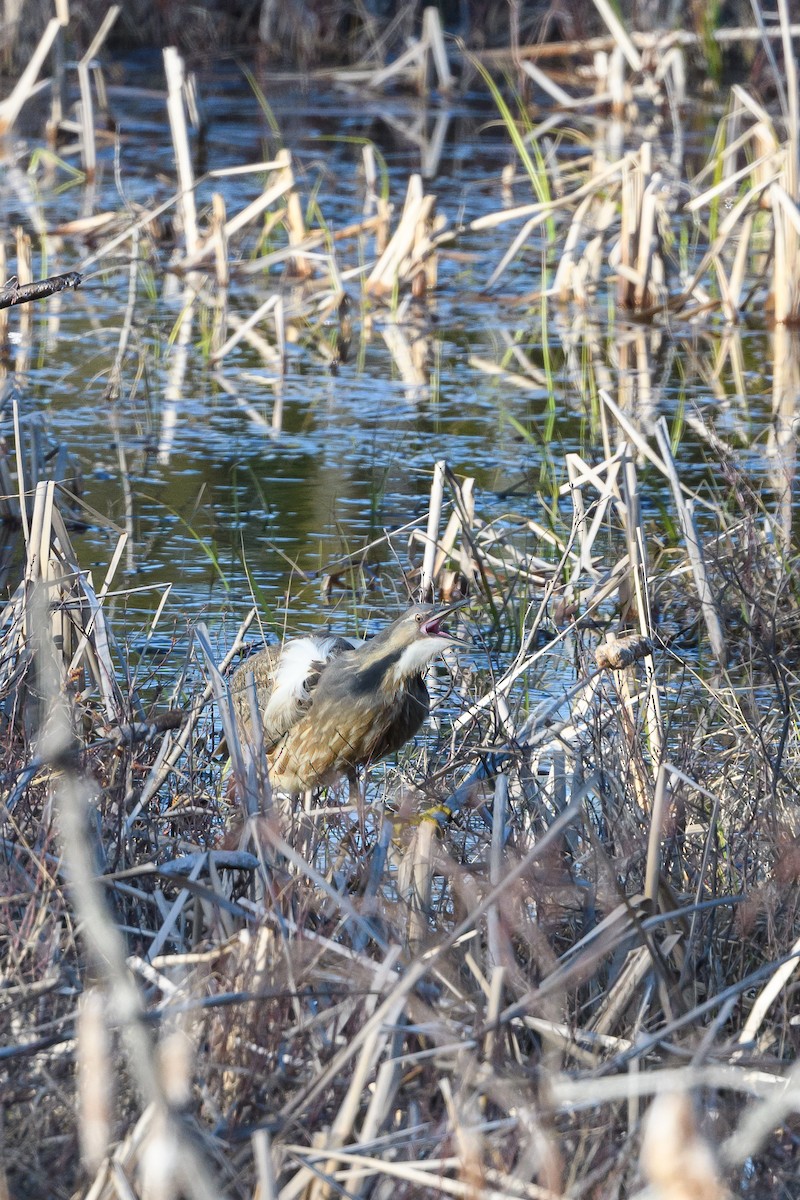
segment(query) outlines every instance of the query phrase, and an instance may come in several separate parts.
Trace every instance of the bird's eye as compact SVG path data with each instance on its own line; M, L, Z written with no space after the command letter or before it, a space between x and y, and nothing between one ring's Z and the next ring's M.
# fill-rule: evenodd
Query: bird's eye
M415 614L415 620L417 624L421 624L423 619L423 614L419 613Z

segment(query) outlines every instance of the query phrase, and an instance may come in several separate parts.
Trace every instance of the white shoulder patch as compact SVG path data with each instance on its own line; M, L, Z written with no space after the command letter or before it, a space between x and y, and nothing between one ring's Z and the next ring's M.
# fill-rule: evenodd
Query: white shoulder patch
M322 637L310 636L289 641L284 647L280 655L274 676L273 688L264 712L264 724L268 737L279 737L298 721L309 704L314 684L323 666L344 649L342 643L355 647L359 641L333 636Z

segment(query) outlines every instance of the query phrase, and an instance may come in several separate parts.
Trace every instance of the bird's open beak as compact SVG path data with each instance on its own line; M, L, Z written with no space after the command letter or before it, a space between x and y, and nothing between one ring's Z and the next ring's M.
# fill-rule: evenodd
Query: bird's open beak
M453 636L447 628L445 622L450 615L470 602L470 598L464 598L440 610L422 624L421 631L428 636L441 638L452 644L465 644Z

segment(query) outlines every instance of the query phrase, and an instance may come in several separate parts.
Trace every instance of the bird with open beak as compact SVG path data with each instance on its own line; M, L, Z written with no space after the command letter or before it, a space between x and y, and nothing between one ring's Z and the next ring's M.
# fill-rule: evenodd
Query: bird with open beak
M241 664L232 677L231 688L239 731L244 740L253 740L247 678L253 672L272 786L290 793L304 792L344 776L352 780L360 766L373 763L394 752L418 732L429 712L429 695L423 675L430 661L448 645L459 644L445 627L445 619L465 601L441 609L417 604L376 635L364 642L338 637L308 637L287 642L278 655L271 649L262 651Z

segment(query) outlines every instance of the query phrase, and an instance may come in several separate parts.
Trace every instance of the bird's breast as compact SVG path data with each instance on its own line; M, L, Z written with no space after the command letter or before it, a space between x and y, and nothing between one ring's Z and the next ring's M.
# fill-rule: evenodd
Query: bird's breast
M352 774L362 764L375 762L399 749L418 732L429 711L429 696L422 678L416 675L390 695L379 689L368 692L353 688L332 695L326 691L318 691L306 716L290 730L277 750L272 762L273 777L277 785L296 790L311 788L342 774Z

